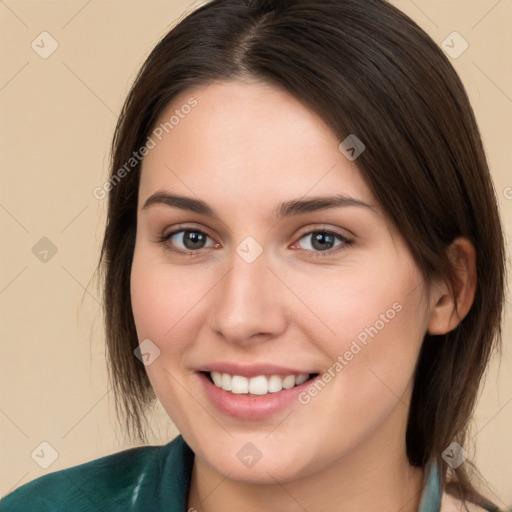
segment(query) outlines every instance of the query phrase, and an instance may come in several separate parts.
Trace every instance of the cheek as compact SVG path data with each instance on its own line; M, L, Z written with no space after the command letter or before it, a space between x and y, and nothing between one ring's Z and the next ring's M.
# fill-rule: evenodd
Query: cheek
M195 321L195 306L206 291L204 283L197 279L189 279L186 272L181 268L174 268L156 261L142 249L135 252L132 266L130 288L134 319L139 342L148 339L159 349L159 355L149 364L144 367L158 399L178 429L185 428L188 415L187 408L183 406L187 401L187 396L182 393L182 377L175 378L185 355L196 335L194 330L201 322Z
M167 287L165 282L158 278L158 273L154 267L144 267L134 260L131 277L131 297L133 313L139 340L149 338L158 345L166 332L172 327L172 318L170 314L175 308L172 291Z
M207 284L199 278L199 273L192 273L181 267L174 267L158 261L148 252L144 248L135 251L132 267L130 284L132 305L135 322L139 339L150 338L157 344L162 344L165 340L176 337L175 333L186 326L190 326L194 315L194 306L198 303L208 290Z
M325 376L336 390L336 400L346 405L348 409L358 410L361 403L376 404L377 408L391 406L406 392L412 376L426 328L426 311L421 299L423 291L421 286L422 278L410 263L402 261L403 265L395 264L394 268L381 273L370 270L363 273L353 273L338 282L333 281L329 293L317 294L320 298L316 303L322 319L331 329L331 335L323 337L323 351L330 357L330 367L325 369L334 377Z
M363 347L368 347L373 340L387 339L387 345L390 350L409 339L411 335L417 334L418 322L423 329L424 312L419 302L421 290L421 276L406 262L399 263L395 262L394 266L369 261L367 265L349 268L328 281L319 282L312 280L303 287L304 299L315 316L314 323L315 327L320 325L325 333L324 339L328 354L335 357L350 349L354 340Z
M168 335L172 335L179 302L176 298L175 290L170 287L170 283L158 265L152 264L149 258L144 258L144 251L135 251L132 267L130 287L133 313L139 344L148 339L152 342L145 347L152 347L153 354L158 354L150 364L145 366L146 372L156 393L160 397L160 391L167 378L168 358L174 361L179 359L179 348L177 344L168 344L164 342Z
M301 397L301 402L304 406L303 414L313 426L313 430L324 431L340 452L360 442L386 422L393 415L396 428L406 419L411 381L423 337L423 313L419 295L410 292L411 286L396 286L396 281L394 287L375 290L375 294L361 293L361 300L344 300L345 309L340 313L336 325L337 335L323 346L329 355L330 366L324 370L325 385L314 389L313 384Z

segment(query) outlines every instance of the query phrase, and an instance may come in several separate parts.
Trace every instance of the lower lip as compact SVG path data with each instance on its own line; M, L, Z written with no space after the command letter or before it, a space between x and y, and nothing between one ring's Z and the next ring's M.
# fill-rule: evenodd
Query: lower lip
M308 380L301 384L289 389L284 389L278 392L259 395L235 394L218 387L212 383L206 375L202 373L198 373L201 382L206 394L211 402L224 414L234 417L247 420L258 420L268 418L282 411L293 404L294 402L298 402L298 395L314 382L317 377Z

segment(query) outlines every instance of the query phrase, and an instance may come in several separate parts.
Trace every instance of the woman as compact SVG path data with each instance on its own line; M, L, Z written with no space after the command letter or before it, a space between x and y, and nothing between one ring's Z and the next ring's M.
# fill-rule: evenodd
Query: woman
M496 201L478 129L462 83L441 50L414 22L384 0L214 0L186 17L158 44L144 64L125 103L113 141L111 177L95 194L109 194L109 212L100 263L104 278L105 313L111 377L130 433L144 441L144 411L157 397L181 434L165 446L134 448L42 477L19 488L1 501L2 510L159 510L402 511L498 510L488 497L479 494L470 478L464 445L480 381L493 349L498 345L504 292L504 245Z

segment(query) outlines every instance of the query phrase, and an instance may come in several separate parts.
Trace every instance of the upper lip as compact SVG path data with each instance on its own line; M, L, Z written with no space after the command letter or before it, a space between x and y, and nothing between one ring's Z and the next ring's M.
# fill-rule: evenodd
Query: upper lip
M210 372L214 371L227 374L243 376L248 378L263 375L296 375L318 373L311 370L304 370L264 363L247 365L243 365L227 362L218 362L205 365L197 368L197 371L202 372Z

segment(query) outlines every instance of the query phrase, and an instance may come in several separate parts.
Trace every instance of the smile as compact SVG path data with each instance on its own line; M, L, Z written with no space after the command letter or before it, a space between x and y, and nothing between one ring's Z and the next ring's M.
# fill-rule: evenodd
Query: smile
M283 377L279 375L259 375L249 378L244 376L212 371L210 372L205 372L215 386L229 392L236 394L263 395L280 392L284 389L290 389L303 383L310 378L316 375L305 373L297 375L291 374Z
M288 367L267 363L255 363L247 365L225 361L210 362L194 369L198 379L198 383L208 401L222 414L233 418L256 421L267 419L298 404L298 395L320 377L320 373L316 370L303 364L298 364L294 367Z

